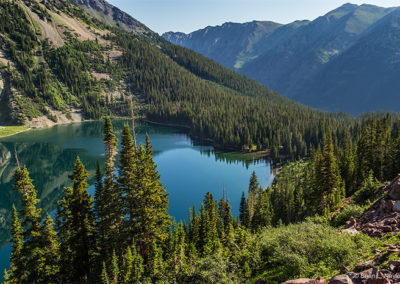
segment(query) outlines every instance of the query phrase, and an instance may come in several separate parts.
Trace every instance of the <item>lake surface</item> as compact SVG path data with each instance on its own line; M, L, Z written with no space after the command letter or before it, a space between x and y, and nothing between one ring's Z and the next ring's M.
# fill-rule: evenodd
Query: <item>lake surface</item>
M161 177L161 181L169 194L169 214L178 221L188 219L188 208L195 204L198 210L206 192L211 191L215 198L221 198L224 192L228 195L234 215L237 215L242 191L247 192L249 181L252 171L256 172L261 186L265 187L271 184L273 179L270 163L264 159L257 159L255 155L248 154L226 153L214 151L212 146L196 141L191 140L188 136L185 129L154 125L143 122L137 122L136 129L138 142L144 142L146 132L150 137L154 152L154 159ZM12 203L19 205L19 194L12 189L13 177L17 165L14 153L16 151L20 163L27 166L41 201L40 206L47 212L54 212L58 200L62 197L64 187L72 185L67 176L72 172L76 156L79 156L90 173L89 184L93 184L96 164L97 159L104 168L103 122L84 122L86 123L63 125L45 129L30 131L13 136L0 139L0 248L0 279L2 279L4 268L8 267L10 248L8 241L10 237L9 228L11 221L11 213ZM113 121L114 129L120 140L124 121ZM89 192L93 194L94 186L90 185Z

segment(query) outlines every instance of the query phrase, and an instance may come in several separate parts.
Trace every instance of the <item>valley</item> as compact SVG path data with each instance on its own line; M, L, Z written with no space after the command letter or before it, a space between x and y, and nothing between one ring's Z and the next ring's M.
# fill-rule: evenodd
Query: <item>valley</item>
M0 199L0 268L5 269L3 283L290 283L322 283L371 283L369 279L357 280L359 272L389 284L399 268L399 229L400 117L397 112L399 9L364 5L346 4L311 21L297 21L284 25L268 21L255 21L242 24L228 23L187 34L170 32L161 36L125 12L103 0L0 0L0 126Z

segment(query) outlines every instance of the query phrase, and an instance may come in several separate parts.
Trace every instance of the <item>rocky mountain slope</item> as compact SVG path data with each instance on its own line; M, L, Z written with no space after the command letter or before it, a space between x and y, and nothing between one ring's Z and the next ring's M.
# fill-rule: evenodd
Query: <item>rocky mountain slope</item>
M253 36L254 29L246 33L237 31L251 23L235 24L237 28L227 31L227 24L217 27L209 27L187 35L171 33L164 34L165 38L177 44L190 48L214 59L226 66L254 79L291 98L311 106L329 110L350 112L356 114L366 111L379 110L398 110L397 81L394 77L397 72L397 56L398 10L394 8L382 8L370 5L359 5L346 4L310 22L297 22L287 25L275 24L276 28L272 32L263 34L256 43L259 48L252 53L248 53L245 47L237 51L227 45L222 47L214 43L245 41Z
M324 112L308 108L274 92L251 79L229 70L197 53L172 44L125 14L117 19L123 18L126 31L116 25L109 25L103 14L120 11L104 2L79 2L82 6L78 6L68 1L60 0L43 1L20 0L0 2L0 71L3 85L0 97L0 124L49 125L56 122L72 120L79 116L83 119L98 119L105 115L130 116L131 98L136 108L135 113L156 121L178 123L190 127L191 134L212 140L216 147L235 149L270 149L274 155L308 153L310 147L316 147L323 129L337 129L354 120L350 116ZM95 18L83 10L97 9L101 17ZM265 23L264 29L270 32L275 28L275 24ZM129 20L132 24L128 27Z
M138 21L128 14L122 11L118 8L114 6L103 0L69 0L73 3L83 8L83 10L91 15L107 24L112 26L116 26L128 31L131 31L142 34L143 33L149 33L152 31L145 26L145 25Z

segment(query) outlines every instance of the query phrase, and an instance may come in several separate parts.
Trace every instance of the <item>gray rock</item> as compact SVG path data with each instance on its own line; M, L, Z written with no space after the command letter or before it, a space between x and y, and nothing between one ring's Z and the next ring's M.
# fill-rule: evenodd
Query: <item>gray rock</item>
M397 200L394 204L392 210L395 212L400 212L400 200Z
M353 284L353 281L346 275L338 275L334 277L329 281L329 284Z

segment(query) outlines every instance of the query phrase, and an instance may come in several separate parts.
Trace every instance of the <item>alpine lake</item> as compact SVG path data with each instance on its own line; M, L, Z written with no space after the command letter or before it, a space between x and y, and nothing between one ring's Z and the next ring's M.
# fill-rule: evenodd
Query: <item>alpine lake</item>
M58 200L63 196L63 188L72 184L68 177L72 172L75 160L78 155L91 175L88 180L89 185L89 191L94 197L94 189L96 162L99 161L104 171L103 121L93 121L63 125L59 125L49 128L32 130L9 137L0 138L0 280L2 279L4 269L9 267L9 259L11 248L9 241L12 215L12 205L20 206L20 194L13 189L13 176L17 166L16 155L20 164L26 165L38 193L39 205L43 209L43 213L49 212L54 218ZM154 158L163 185L169 194L169 214L177 221L188 219L189 209L194 205L199 209L204 196L208 192L212 192L215 199L219 199L224 195L228 197L234 215L238 216L241 195L243 191L247 193L249 181L252 171L256 172L261 187L270 186L274 177L270 161L256 154L217 151L210 145L203 141L192 140L188 135L188 130L184 128L163 126L137 120L135 130L138 143L144 143L146 133L150 136L154 153ZM129 121L113 120L114 132L120 140L124 123Z

